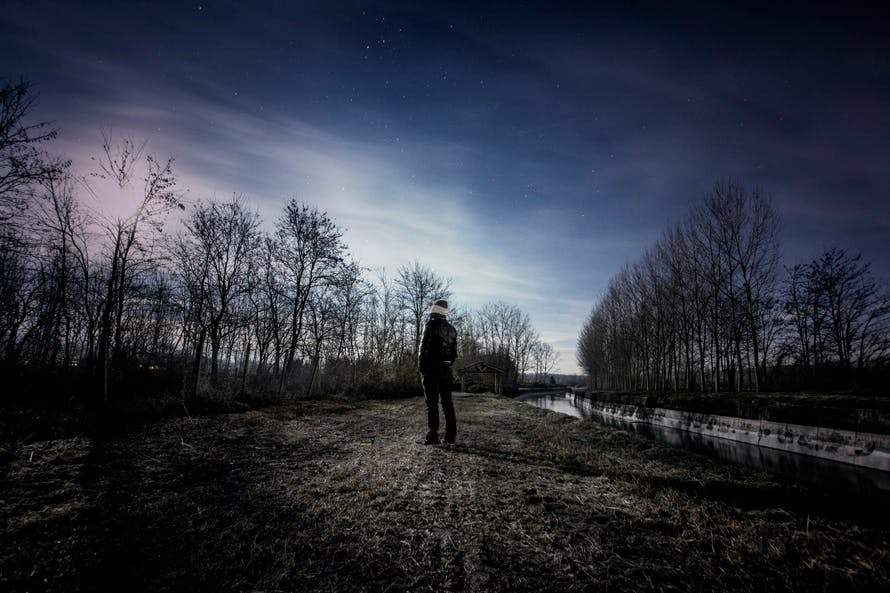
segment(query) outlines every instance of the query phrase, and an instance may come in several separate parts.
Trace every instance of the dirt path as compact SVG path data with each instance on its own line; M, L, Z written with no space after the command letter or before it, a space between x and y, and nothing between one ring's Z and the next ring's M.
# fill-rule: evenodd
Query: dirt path
M352 404L317 402L217 417L166 421L102 444L79 438L10 447L0 475L0 591L50 591L700 591L871 590L890 590L890 527L863 519L863 508L848 515L834 502L759 473L719 463L611 428L566 417L501 398L463 395L456 397L461 447L422 447L413 441L423 433L423 405L420 399Z

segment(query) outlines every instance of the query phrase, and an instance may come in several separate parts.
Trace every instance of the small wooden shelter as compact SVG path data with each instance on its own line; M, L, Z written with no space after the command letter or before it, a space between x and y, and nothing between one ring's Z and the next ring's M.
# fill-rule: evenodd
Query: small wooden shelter
M485 375L490 374L494 375L494 390L496 394L500 394L504 372L503 370L481 361L476 361L458 370L461 382L461 390L466 392L466 376L469 374L481 374Z

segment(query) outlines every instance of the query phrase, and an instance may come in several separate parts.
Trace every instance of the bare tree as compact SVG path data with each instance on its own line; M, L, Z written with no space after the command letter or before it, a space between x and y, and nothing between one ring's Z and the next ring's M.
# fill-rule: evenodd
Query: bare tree
M74 197L73 182L67 170L68 163L58 162L46 171L40 179L39 191L29 214L34 241L42 248L34 250L42 253L51 269L46 281L45 297L42 304L45 341L42 354L37 357L55 364L62 352L62 366L67 369L71 364L75 345L73 341L73 329L78 288L81 283L77 272L83 272L85 268L76 264L77 255L87 246L84 234L84 222Z
M387 365L396 364L399 357L398 351L400 327L400 315L401 311L399 297L393 282L386 277L385 270L380 270L377 275L373 290L366 303L364 340L369 357L376 365Z
M160 162L152 154L144 155L145 144L137 145L129 138L121 138L119 142L114 141L109 134L105 134L101 156L96 159L100 171L94 175L97 179L108 182L119 197L131 202L132 209L128 215L114 218L104 226L109 241L108 266L109 270L101 320L98 353L101 370L103 400L109 398L109 372L112 364L111 353L119 360L123 353L122 346L123 314L134 278L133 270L141 255L148 253L150 240L145 234L146 230L161 231L164 215L173 207L183 207L175 190L176 181L172 171L172 159ZM142 189L134 191L133 185L141 179L143 183Z
M279 259L284 276L283 284L287 297L291 304L283 365L278 390L279 394L283 393L297 352L300 347L303 336L306 311L315 290L331 281L337 269L344 260L346 248L342 241L342 231L326 213L293 200L287 206L284 214L277 224L277 238L279 246Z
M764 381L767 353L764 348L765 335L773 317L771 313L776 291L776 271L778 266L779 252L777 237L778 229L778 219L771 203L771 199L757 188L749 194L739 182L718 182L714 195L721 209L727 252L733 268L738 270L743 309L747 324L747 334L751 347L754 360L754 374L753 387L756 392Z
M505 382L509 384L517 384L529 368L531 354L535 345L538 341L538 336L532 325L528 315L516 306L500 301L488 303L482 306L475 317L478 327L475 332L480 338L484 355L494 364L505 371Z
M813 299L823 305L830 343L834 345L834 353L841 367L842 379L845 383L850 383L854 369L860 373L866 364L883 350L881 329L886 330L886 321L890 311L886 294L882 294L875 280L871 277L869 264L862 262L861 255L851 256L844 249L831 248L811 264L814 286L810 289L822 298Z
M258 284L256 290L251 292L249 297L252 314L252 322L257 342L257 375L262 376L267 369L271 367L270 377L279 372L284 349L286 331L283 322L287 308L283 275L280 271L280 258L278 254L278 244L274 238L266 236L260 243L258 254Z
M605 301L601 301L594 309L580 332L576 352L576 358L579 365L586 374L591 388L598 389L608 386L614 385L612 367L611 363L613 359L607 347L610 327L603 306Z
M40 146L56 137L57 132L48 122L28 123L27 120L36 102L36 95L33 91L30 82L24 80L14 83L4 80L0 85L0 223L4 223L24 211L28 194L33 184L39 182L48 174L57 172L55 167L60 163L47 160L41 151Z
M8 367L13 368L18 361L23 332L27 331L28 323L32 320L38 293L33 271L28 261L29 251L26 241L21 232L0 234L0 336L3 342L3 359Z
M192 297L200 301L192 304L195 311L194 320L202 327L198 336L208 335L210 342L210 384L216 389L219 384L219 365L222 342L227 335L238 330L241 324L234 307L256 284L255 255L258 245L259 216L247 210L237 198L225 203L209 202L198 203L185 224L185 232L173 243L180 275L188 285L194 287ZM200 365L203 339L199 339L196 351L196 365Z
M330 281L313 293L308 304L308 322L309 336L305 349L310 361L310 377L306 390L307 397L311 397L315 390L323 357L342 371L335 363L340 362L351 348L357 327L357 317L364 293L360 288L360 277L359 268L356 264L343 262Z
M437 275L432 269L422 264L417 259L410 263L399 268L395 282L398 287L402 301L402 305L413 325L413 345L412 354L416 357L420 344L425 318L430 306L435 300L451 298L450 280Z
M768 360L780 322L776 313L777 217L767 196L760 191L747 192L739 182L721 181L708 193L683 224L673 227L637 261L617 275L582 330L578 353L579 361L595 382L608 386L652 390L704 389L707 375L715 392L726 381L736 391L745 386L758 391L764 384Z
M535 371L535 379L539 382L543 382L546 376L554 372L559 355L549 343L539 341L532 346L532 354L533 364Z
M470 309L451 315L451 321L458 333L458 359L466 361L464 364L479 360L483 355L483 348L479 333L478 315Z

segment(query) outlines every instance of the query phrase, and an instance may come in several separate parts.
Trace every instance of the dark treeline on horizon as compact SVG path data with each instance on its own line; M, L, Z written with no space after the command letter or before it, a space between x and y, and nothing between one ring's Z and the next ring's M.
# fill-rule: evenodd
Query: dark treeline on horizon
M890 373L890 293L872 276L868 262L842 248L830 248L812 261L780 269L779 220L769 196L759 189L748 190L739 180L719 181L682 222L671 228L635 262L613 277L582 329L576 356L592 388L655 392L676 391L885 390Z
M107 135L92 174L78 178L68 162L47 156L56 132L47 123L28 124L35 100L28 81L0 87L0 362L4 382L23 398L43 390L100 403L142 395L164 395L189 400L197 396L307 397L332 393L380 396L419 393L416 354L431 301L451 297L450 282L419 261L408 261L388 277L384 270L370 274L352 257L337 223L319 208L291 200L267 233L262 220L239 199L224 201L203 200L185 208L170 161L147 154L144 144ZM494 301L475 310L452 306L452 321L459 331L459 365L480 360L505 370L505 385L543 381L553 372L557 358L553 347L541 341L527 313L508 303ZM172 211L185 210L180 231L169 233L164 226ZM86 206L101 195L103 211L113 199L115 216Z

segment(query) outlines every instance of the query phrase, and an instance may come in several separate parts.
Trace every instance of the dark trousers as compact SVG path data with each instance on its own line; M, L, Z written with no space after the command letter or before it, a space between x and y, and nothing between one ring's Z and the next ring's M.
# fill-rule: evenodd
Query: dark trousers
M456 435L456 420L451 391L453 381L450 363L438 363L426 368L422 372L422 380L428 415L428 429L427 440L437 440L439 427L439 402L440 398L445 420L445 434L444 441L453 443Z

